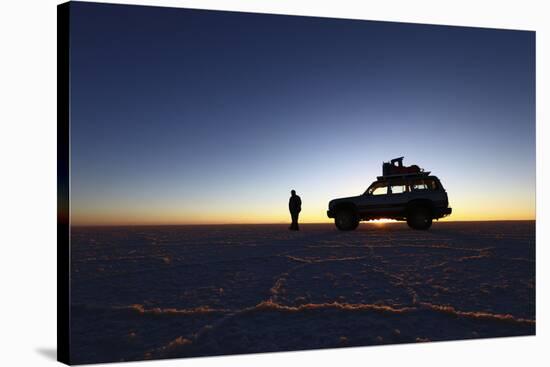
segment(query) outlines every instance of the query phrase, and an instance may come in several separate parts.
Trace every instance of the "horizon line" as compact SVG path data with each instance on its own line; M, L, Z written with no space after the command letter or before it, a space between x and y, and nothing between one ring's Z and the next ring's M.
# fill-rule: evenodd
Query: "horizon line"
M162 223L158 224L152 223L118 224L70 224L70 227L135 227L170 226L239 226L250 225L254 226L265 225L288 225L290 222L250 223L240 223L236 222L234 223ZM532 219L490 219L468 220L446 220L440 223L460 223L483 222L528 222L526 221L536 222L536 218ZM369 224L382 225L391 224L406 224L406 221L389 221L383 222L363 221L360 223ZM305 222L299 224L302 225L335 224L332 222Z

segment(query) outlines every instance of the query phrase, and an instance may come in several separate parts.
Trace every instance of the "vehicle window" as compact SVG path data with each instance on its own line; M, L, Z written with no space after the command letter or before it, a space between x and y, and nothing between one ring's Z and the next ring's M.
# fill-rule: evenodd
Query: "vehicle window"
M387 188L388 188L387 184L378 184L374 186L373 186L369 189L369 193L372 195L386 195L387 193Z
M428 179L427 182L429 189L433 190L437 190L438 189L438 185L436 181L432 179Z
M399 183L401 184L392 184L391 187L391 193L394 194L398 194L405 193L407 190L407 186L403 183Z
M428 188L424 181L414 181L412 185L412 189L416 191L423 190L427 190Z
M436 182L432 179L427 178L429 179L417 179L412 181L411 186L412 190L416 191L425 190L436 190L437 186Z

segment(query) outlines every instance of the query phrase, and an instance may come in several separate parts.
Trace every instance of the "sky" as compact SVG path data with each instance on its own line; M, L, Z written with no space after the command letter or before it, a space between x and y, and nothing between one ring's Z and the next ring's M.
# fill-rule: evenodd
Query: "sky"
M289 221L288 199L293 188L304 202L300 222L329 222L326 212L329 199L362 194L381 172L382 162L405 155L405 164L417 164L439 177L448 193L453 213L447 220L535 219L535 32L242 13L85 3L73 3L71 9L70 70L71 96L71 224L115 224L281 223Z

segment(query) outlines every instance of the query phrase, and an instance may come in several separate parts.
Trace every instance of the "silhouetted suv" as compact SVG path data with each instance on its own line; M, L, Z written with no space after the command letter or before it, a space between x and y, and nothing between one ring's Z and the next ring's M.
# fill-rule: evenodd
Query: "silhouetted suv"
M392 177L379 176L377 181L371 184L364 194L358 196L335 199L329 202L329 209L327 213L329 218L334 218L336 227L341 230L352 230L356 229L360 221L386 218L406 221L411 228L421 230L426 230L430 228L433 219L438 219L451 214L452 209L448 207L448 196L439 179L426 173L408 175L396 175Z

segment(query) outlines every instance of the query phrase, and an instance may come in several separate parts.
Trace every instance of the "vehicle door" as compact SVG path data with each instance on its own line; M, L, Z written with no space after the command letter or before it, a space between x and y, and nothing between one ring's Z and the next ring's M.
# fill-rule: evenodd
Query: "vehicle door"
M407 204L410 199L410 193L408 181L404 179L397 179L389 182L388 191L388 196L386 202L387 203L386 212L390 215L396 215L403 212L405 209Z
M383 214L387 208L388 192L388 188L389 186L387 181L380 181L372 184L367 190L360 198L357 204L358 208L360 212L369 215L376 215Z

